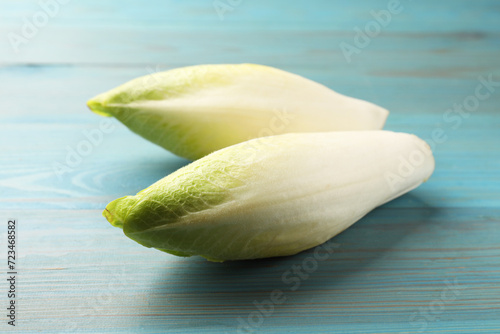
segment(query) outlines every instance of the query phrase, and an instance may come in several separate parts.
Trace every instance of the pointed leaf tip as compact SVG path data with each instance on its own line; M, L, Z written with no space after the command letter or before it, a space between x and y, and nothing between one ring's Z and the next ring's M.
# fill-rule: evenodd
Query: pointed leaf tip
M107 109L101 101L100 102L99 96L97 96L87 101L87 105L90 110L95 113L101 116L109 117L113 116L112 115Z

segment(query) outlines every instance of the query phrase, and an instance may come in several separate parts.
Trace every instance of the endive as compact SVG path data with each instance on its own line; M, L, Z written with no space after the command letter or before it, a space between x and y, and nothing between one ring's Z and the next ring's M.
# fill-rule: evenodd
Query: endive
M103 214L112 225L123 228L125 235L143 245L181 256L200 255L212 261L247 259L291 255L320 244L347 228L374 208L413 189L430 177L434 168L434 160L427 144L414 135L384 131L342 132L290 134L260 138L232 146L213 153L182 168L135 195L117 199L109 204Z
M361 130L374 130L382 128L388 115L388 111L371 103L342 95L320 84L297 75L274 68L260 65L248 64L234 64L230 65L204 65L180 68L139 78L95 97L88 102L89 108L100 115L115 117L134 132L156 144L182 157L195 160L219 149L254 138L286 133Z

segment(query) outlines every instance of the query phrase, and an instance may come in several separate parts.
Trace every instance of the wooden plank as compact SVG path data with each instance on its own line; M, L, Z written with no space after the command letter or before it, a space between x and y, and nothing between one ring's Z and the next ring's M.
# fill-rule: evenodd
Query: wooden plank
M271 6L266 0L242 1L239 5L235 0L232 11L228 9L222 21L214 8L213 1L195 0L184 2L173 0L158 0L150 1L146 4L136 0L110 1L88 0L84 2L71 2L60 6L59 11L51 21L51 25L78 26L96 26L109 29L117 26L139 28L145 26L161 26L190 31L197 30L217 29L228 31L230 27L238 27L257 31L273 29L310 30L351 31L354 26L364 26L366 22L373 19L371 12L387 9L389 4L388 0L373 0L366 4L339 5L327 0L313 0L306 2L292 2L284 0L274 0ZM444 0L439 2L400 0L401 13L392 15L393 24L388 25L386 29L391 31L422 32L465 32L469 31L482 32L499 32L500 7L497 0L477 0L473 2L466 0ZM43 10L38 2L26 0L3 0L0 15L2 22L21 25L23 16L29 18L38 11Z
M19 45L17 54L7 38L0 40L1 63L44 63L121 65L159 63L171 66L200 62L199 54L203 54L202 63L249 62L297 66L327 60L329 64L346 64L339 45L343 42L354 44L355 27L362 28L374 19L370 11L386 9L388 1L375 1L369 6L333 6L327 1L315 1L307 4L278 1L271 7L264 1L243 3L220 20L210 1L198 0L185 5L174 1L154 1L138 9L135 1L102 3L97 1L82 4L72 2L62 8L25 44ZM446 65L449 58L461 57L468 62L480 56L482 65L493 64L498 49L500 28L497 23L500 19L497 2L493 0L474 2L462 0L437 4L427 1L413 2L401 1L404 11L393 17L357 59L362 63L369 62L373 54L382 51L384 57L390 56L395 63L407 64L409 57L418 56L419 46L441 55L445 63L433 64L434 59L426 59L431 67ZM42 10L36 2L7 1L0 27L1 35L15 34L22 35L23 18L32 19L33 15Z
M280 30L271 32L246 30L240 31L214 31L195 30L195 33L162 28L126 28L112 29L105 34L102 33L103 27L62 27L48 26L40 35L17 47L17 54L6 38L0 46L0 51L3 55L1 61L7 64L27 63L88 65L92 64L129 66L134 65L165 64L169 66L177 66L200 63L231 63L248 62L287 66L302 66L312 64L334 68L348 65L341 48L341 42L356 46L354 39L356 34L352 29L346 33ZM380 58L380 66L388 66L393 63L397 68L406 67L408 63L427 61L427 75L432 75L431 69L446 68L454 65L453 71L441 71L448 75L452 72L470 72L480 66L483 71L498 70L494 67L499 43L499 34L470 34L459 32L438 34L400 33L394 34L383 32L366 47L359 49L361 53L351 56L352 60L364 64L376 61L372 57ZM451 58L467 62L466 66L457 71L457 64L448 62ZM1 31L10 31L13 27L3 27ZM413 70L421 69L417 64ZM79 36L78 40L74 40L73 36ZM137 43L128 43L134 39Z

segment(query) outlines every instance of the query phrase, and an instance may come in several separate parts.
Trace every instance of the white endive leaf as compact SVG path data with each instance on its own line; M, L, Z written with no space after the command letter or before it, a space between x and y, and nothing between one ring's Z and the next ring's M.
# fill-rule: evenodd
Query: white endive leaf
M236 65L201 65L176 69L139 78L95 97L88 102L90 109L99 114L106 116L114 116L134 132L156 144L182 157L195 160L222 148L254 138L296 132L312 132L366 130L377 130L382 128L388 115L388 111L371 103L342 95L320 84L297 75L267 66L248 64Z
M428 144L413 135L383 131L288 134L256 139L217 151L175 172L135 195L117 199L109 204L103 214L111 224L122 228L126 235L141 244L181 256L200 255L214 261L261 258L294 254L322 243L344 230L376 207L413 189L429 178L434 169L434 160Z

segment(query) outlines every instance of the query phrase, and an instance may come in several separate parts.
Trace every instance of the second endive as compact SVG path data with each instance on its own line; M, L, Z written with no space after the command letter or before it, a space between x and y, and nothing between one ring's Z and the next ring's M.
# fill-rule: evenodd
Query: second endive
M135 195L120 198L108 204L103 214L112 225L122 228L127 236L143 245L181 256L200 255L214 261L245 259L290 255L320 244L347 228L374 208L415 188L430 177L434 169L434 160L429 147L424 141L413 135L383 131L353 131L321 133L288 134L251 140L215 152L178 170Z
M114 116L134 132L156 144L182 157L195 160L219 149L254 138L296 132L313 132L382 129L389 112L371 103L339 94L320 84L297 75L274 68L260 65L248 64L234 65L202 65L176 69L139 78L95 97L88 102L90 109L99 114L106 116Z

